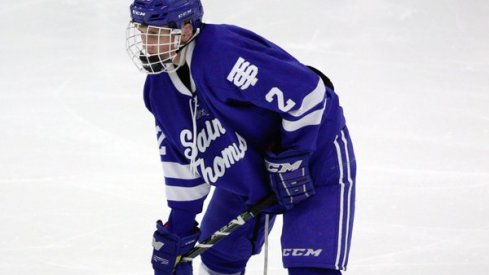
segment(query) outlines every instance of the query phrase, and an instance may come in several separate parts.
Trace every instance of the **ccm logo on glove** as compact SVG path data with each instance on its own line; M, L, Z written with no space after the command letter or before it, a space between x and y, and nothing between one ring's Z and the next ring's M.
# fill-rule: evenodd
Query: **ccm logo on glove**
M159 242L155 240L157 239L153 238L153 242L152 244L154 249L158 251L164 246L164 243L163 242Z
M294 163L274 163L267 161L266 162L266 167L269 172L276 173L281 173L288 172L296 170L301 167L302 161L303 160L299 160Z
M277 154L269 152L265 158L265 164L268 174L269 181L272 189L276 196L278 203L287 210L292 209L295 205L300 203L315 194L315 189L310 175L309 166L309 153L306 151L287 151Z

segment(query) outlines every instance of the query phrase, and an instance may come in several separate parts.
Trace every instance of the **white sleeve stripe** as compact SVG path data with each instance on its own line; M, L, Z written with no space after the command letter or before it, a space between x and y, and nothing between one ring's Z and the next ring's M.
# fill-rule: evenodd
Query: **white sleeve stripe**
M299 117L319 104L324 100L326 92L326 89L324 83L320 77L319 81L317 86L312 92L305 96L299 109L294 111L289 112L289 114L295 117Z
M167 200L176 201L191 201L200 199L208 195L210 191L210 185L206 183L193 187L186 187L170 186L166 185L166 194Z
M283 120L282 122L282 126L284 130L288 132L292 132L302 128L306 126L315 125L319 125L321 122L324 111L325 105L323 105L322 109L313 112L296 121Z
M165 177L170 178L189 180L196 179L200 176L196 174L191 171L190 166L191 165L187 165L171 162L162 162L163 169Z

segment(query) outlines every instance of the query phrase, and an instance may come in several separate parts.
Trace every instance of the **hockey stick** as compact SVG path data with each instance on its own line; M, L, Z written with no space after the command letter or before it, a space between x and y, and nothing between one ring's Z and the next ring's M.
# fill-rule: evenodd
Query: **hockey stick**
M180 260L179 262L177 258L177 265L181 262L187 262L191 261L198 256L210 248L218 242L236 230L243 225L248 221L256 216L266 208L276 203L277 202L274 193L256 204L249 209L243 212L234 219L214 233L208 238L195 246L192 250L185 254L181 256Z

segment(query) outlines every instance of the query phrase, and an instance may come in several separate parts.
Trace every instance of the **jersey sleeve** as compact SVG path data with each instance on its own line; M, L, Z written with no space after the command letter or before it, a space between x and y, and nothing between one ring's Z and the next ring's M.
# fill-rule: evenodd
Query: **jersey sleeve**
M168 206L173 209L179 209L189 211L197 214L202 212L203 203L210 190L210 185L203 180L196 172L191 170L190 165L187 160L180 154L177 151L166 138L160 127L156 123L156 130L159 147L159 151L163 169L165 184L166 197L168 202Z
M178 151L177 147L167 139L157 120L155 120L156 131L158 147L164 175L167 202L170 208L183 210L199 214L202 210L203 203L210 190L210 185L203 180L196 172L191 170L189 161L182 153ZM150 94L152 79L148 76L144 88L144 102L147 109L153 114L151 105Z
M247 32L248 37L241 41L237 38L238 43L222 42L221 47L226 49L220 51L218 70L214 70L212 76L208 75L208 80L213 83L218 83L219 96L225 101L236 101L250 103L261 108L274 112L281 119L280 138L280 150L305 150L310 152L315 150L315 146L327 104L326 87L321 77L280 48L272 43Z
M204 202L210 191L210 185L203 180L198 174L190 169L189 161L179 152L177 147L167 138L157 120L155 124L158 148L164 176L165 190L168 206L172 209L168 221L169 230L179 235L185 235L192 231L195 225L195 219L196 215L202 212ZM147 79L144 90L144 101L148 110L152 113L149 91L152 87Z

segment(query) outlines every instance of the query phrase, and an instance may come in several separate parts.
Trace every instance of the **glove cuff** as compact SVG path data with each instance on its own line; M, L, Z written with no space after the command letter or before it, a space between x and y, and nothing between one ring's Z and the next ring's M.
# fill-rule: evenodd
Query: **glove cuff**
M157 229L154 233L153 238L153 252L152 263L154 270L163 274L171 274L177 260L177 257L189 252L194 246L200 235L200 230L196 226L194 233L183 237L181 237L169 231L167 224L163 225L162 220L157 220Z

